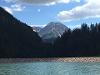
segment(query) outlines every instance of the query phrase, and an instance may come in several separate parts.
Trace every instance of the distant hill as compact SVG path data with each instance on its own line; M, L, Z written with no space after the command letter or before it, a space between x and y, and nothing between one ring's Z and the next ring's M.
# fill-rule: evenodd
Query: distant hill
M37 50L38 49L41 42L41 39L36 32L34 32L32 28L24 23L23 23L18 20L13 16L6 11L1 7L0 8L0 57L18 57L22 56L22 57L26 56L30 57L32 55L32 51L35 50Z
M48 25L44 27L44 28L39 31L39 34L42 39L46 42L53 42L57 37L61 37L61 36L64 32L68 30L68 28L63 24L59 22L51 22L47 24Z

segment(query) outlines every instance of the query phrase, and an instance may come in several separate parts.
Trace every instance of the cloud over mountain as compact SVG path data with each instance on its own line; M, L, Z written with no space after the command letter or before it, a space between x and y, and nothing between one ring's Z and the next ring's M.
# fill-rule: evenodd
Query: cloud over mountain
M85 0L85 4L84 4L80 6L78 6L70 10L67 10L59 12L57 15L58 18L63 21L71 21L72 20L81 19L86 18L84 19L89 18L95 18L100 17L100 6L99 2L100 4L100 0Z

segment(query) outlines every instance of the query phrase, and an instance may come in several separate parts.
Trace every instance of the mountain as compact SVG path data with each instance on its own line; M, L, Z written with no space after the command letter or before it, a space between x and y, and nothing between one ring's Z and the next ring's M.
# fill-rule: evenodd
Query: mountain
M61 36L64 32L68 30L68 28L63 24L59 22L51 22L47 24L48 25L44 27L44 28L39 31L39 34L42 39L47 42L53 42L57 37L61 37Z
M35 50L39 49L39 46L41 42L41 39L36 32L34 32L32 28L24 23L23 23L18 20L13 16L6 11L1 7L0 8L0 57L26 57L24 56L29 57L32 55L33 50Z
M33 27L33 31L38 32L43 28L39 27L33 26L32 29Z

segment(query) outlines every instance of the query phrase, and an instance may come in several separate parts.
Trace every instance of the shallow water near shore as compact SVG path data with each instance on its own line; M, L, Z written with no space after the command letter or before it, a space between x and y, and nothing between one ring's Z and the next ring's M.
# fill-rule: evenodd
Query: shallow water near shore
M29 62L25 63L24 62L22 63L1 63L0 66L0 75L100 75L100 63L98 62L31 62L27 63Z

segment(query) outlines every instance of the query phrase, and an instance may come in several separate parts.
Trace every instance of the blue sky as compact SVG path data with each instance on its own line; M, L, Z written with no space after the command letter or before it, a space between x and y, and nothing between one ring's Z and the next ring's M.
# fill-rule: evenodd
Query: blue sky
M34 26L44 26L50 22L53 21L59 21L63 23L67 26L71 28L80 27L81 23L85 23L84 22L89 24L99 22L100 20L100 0L0 0L0 6L2 7L18 19L25 23L26 23L31 26L33 25Z

